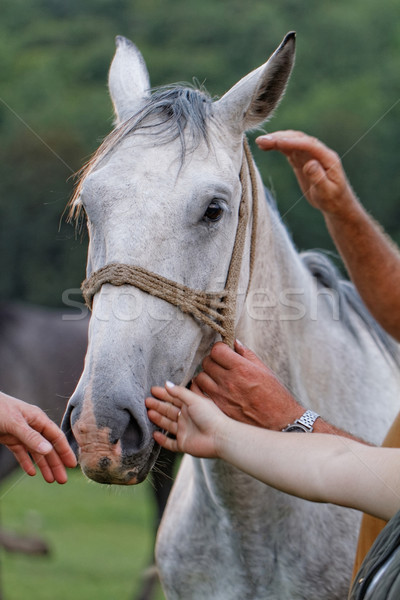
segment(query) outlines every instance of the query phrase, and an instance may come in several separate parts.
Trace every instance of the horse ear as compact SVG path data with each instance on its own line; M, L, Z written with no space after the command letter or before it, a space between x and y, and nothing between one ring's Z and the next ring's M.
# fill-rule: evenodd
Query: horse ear
M260 125L268 118L277 106L285 91L294 62L295 52L295 32L291 32L286 35L281 44L266 63L243 78L218 101L214 105L221 118L234 127L237 126L241 133Z
M121 36L116 36L116 51L110 67L108 81L109 89L115 112L117 123L122 122L139 110L144 103L146 99L150 94L150 81L148 72L143 58L140 52L134 44L129 40Z

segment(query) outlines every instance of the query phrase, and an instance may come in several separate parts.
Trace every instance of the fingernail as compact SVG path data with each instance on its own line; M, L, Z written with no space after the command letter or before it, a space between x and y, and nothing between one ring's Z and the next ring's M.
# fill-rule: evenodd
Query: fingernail
M168 380L165 382L165 386L168 388L172 388L175 387L175 384Z
M44 441L40 443L38 447L38 452L44 454L45 454L51 451L52 450L52 446L49 442L45 441Z
M235 341L238 346L242 348L244 348L244 345L240 340L236 339Z
M267 134L260 136L256 138L256 144L259 141L264 141L262 140L271 141L274 139L272 135L270 134Z

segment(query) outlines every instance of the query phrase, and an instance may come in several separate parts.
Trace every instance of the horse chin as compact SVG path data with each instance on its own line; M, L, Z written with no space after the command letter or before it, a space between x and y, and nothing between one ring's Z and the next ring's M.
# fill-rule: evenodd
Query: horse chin
M139 461L134 457L125 457L117 460L108 454L101 456L92 454L89 456L80 451L79 461L82 471L86 477L98 483L113 485L136 485L144 481L151 470L155 462L159 452L159 447L155 446L147 460L143 458Z
M100 468L92 468L81 464L82 471L86 477L98 483L110 485L137 485L146 479L148 472L136 472L136 468L132 468L129 470L125 470L121 468L116 468L111 471L105 471Z
M130 454L124 453L120 441L116 444L104 444L104 442L100 445L97 443L82 445L78 451L78 458L81 469L85 476L96 482L111 485L136 485L144 481L154 465L159 453L160 448L154 441L149 447L143 448L137 453Z

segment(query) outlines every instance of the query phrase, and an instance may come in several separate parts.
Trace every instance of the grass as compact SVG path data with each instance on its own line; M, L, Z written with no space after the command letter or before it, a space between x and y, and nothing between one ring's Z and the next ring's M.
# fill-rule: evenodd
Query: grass
M50 556L32 556L7 553L1 549L0 560L0 600L20 600L24 598L35 600L133 600L139 589L142 575L151 560L155 509L150 483L128 488L102 486L88 481L78 469L69 473L69 480L66 485L46 484L39 475L31 479L20 471L7 480L0 490L1 528L20 534L40 535L50 546ZM164 600L160 589L155 600Z

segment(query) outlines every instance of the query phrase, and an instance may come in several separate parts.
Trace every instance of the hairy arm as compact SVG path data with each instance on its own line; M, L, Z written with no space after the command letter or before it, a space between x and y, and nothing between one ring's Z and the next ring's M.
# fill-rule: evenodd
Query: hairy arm
M211 398L220 409L231 418L248 424L279 431L300 417L306 410L284 386L278 378L252 351L236 340L234 352L223 342L217 342L213 347L210 353L202 362L203 371L194 378L194 384L201 393ZM315 421L314 431L320 433L331 433L355 439L350 433L340 430L320 417Z
M288 159L298 180L301 190L312 206L322 211L328 229L343 259L349 274L365 303L375 318L389 334L400 341L400 254L398 249L378 224L364 209L355 195L346 177L339 156L316 139L298 131L280 131L257 138L257 143L262 150L277 150L283 153Z

